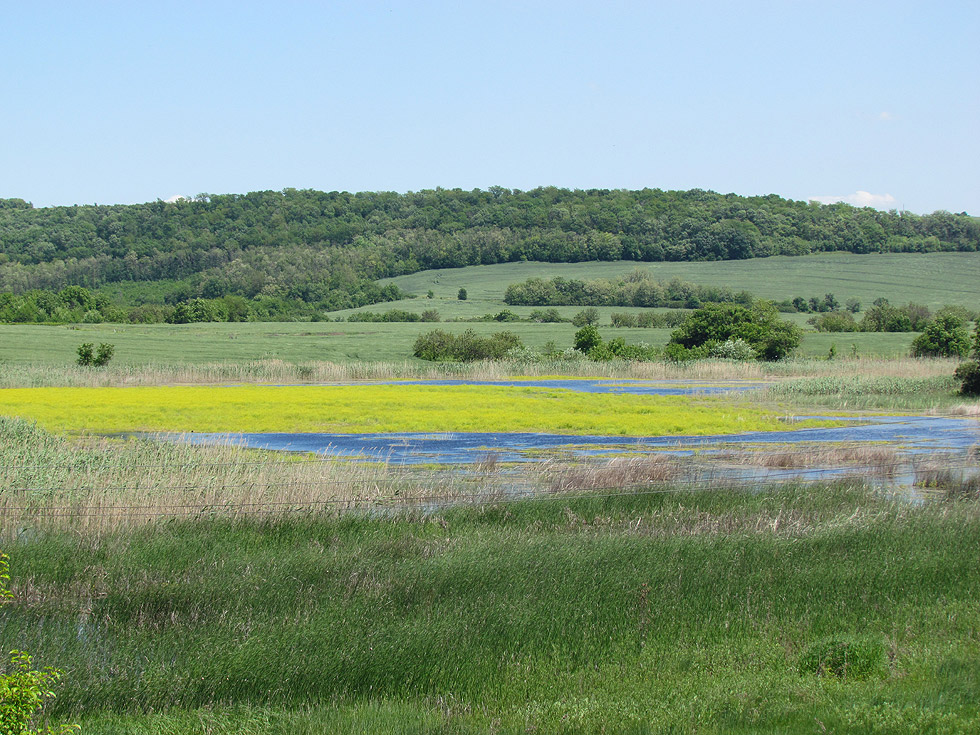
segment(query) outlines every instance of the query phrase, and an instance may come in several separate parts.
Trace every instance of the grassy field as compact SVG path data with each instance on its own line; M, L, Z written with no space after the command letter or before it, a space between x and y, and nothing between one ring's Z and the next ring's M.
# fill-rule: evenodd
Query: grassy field
M571 348L576 329L572 324L486 323L290 323L219 323L176 325L98 325L56 326L0 325L0 365L65 366L75 362L77 347L84 342L115 344L114 365L133 367L149 365L190 365L212 363L243 363L264 360L280 360L292 363L329 362L345 364L379 362L422 362L411 356L416 336L436 327L456 334L470 328L482 335L504 330L515 332L527 347L540 351L551 341L561 349ZM852 343L861 356L898 356L907 354L914 334L853 333L841 334L807 333L799 352L805 356L825 356L833 342L841 356L850 354ZM605 339L620 336L630 343L666 344L671 331L667 329L613 328L607 325L599 328Z
M801 296L805 298L833 293L841 303L855 297L867 308L878 297L888 298L892 303L919 302L934 309L946 304L956 304L977 310L980 297L980 253L878 254L823 253L799 257L780 256L737 261L644 263L631 262L552 264L526 262L422 272L389 280L408 292L423 297L431 289L436 297L430 304L440 310L451 309L459 288L466 287L469 301L490 305L501 300L507 285L533 277L550 278L556 276L579 279L618 278L637 268L649 271L658 280L679 279L705 286L724 286L736 291L747 290L761 298L780 300Z
M954 361L907 359L912 334L807 334L796 358L778 363L593 363L580 360L437 365L410 357L415 337L430 329L516 332L530 348L572 345L572 324L310 322L170 325L0 326L0 547L12 556L14 602L0 608L0 651L22 648L66 672L51 714L76 720L90 733L556 733L980 733L980 503L975 486L954 483L931 489L930 502L915 503L856 484L694 491L660 458L513 468L475 465L470 473L335 461L226 447L199 447L63 432L138 429L363 431L525 429L611 433L693 433L777 427L775 416L831 408L980 414L980 404L955 395ZM839 298L979 307L980 253L858 256L838 254L719 263L667 263L650 265L657 277L749 290L764 298L835 294ZM309 388L298 384L412 377L504 378L516 374L774 382L752 400L674 400L482 389ZM615 277L636 268L633 263L552 265L523 263L414 274L395 281L420 297L361 310L437 309L445 320L499 312L505 285L534 276ZM112 342L117 356L105 370L75 367L76 348L83 342ZM663 345L671 330L612 329L607 308L600 310L602 336ZM541 497L516 502L505 491L530 486ZM849 665L837 670L832 655L844 649Z
M980 731L980 617L975 604L980 586L980 506L970 498L918 505L880 496L859 485L784 488L770 493L672 491L628 496L546 499L418 516L185 521L96 535L78 531L25 535L11 548L14 602L0 611L0 639L66 671L52 715L78 720L88 733L305 733L338 732L466 733L672 732L677 733L975 733ZM833 652L848 650L848 665L838 669Z

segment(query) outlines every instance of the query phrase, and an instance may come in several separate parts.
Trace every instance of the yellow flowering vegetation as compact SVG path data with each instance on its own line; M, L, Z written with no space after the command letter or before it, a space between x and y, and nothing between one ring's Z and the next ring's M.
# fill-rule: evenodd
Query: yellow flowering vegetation
M35 388L0 390L0 414L27 418L50 430L101 433L136 431L253 432L504 432L535 431L556 433L643 436L687 434L698 435L786 429L787 425L776 413L743 401L714 397L654 396L585 393L563 389L525 387L384 385L356 385L348 386L294 386ZM817 420L793 425L822 425Z

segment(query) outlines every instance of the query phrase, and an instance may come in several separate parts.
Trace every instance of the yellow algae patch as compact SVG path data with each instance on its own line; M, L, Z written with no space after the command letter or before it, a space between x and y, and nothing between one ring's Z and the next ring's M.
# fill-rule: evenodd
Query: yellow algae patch
M383 385L293 386L39 388L0 390L0 414L28 418L49 429L59 431L112 432L139 431L252 432L499 432L536 431L553 433L646 436L674 434L715 434L786 429L788 425L773 412L742 402L713 397L655 396L586 393L562 389L525 387ZM794 422L795 427L825 425L829 422Z

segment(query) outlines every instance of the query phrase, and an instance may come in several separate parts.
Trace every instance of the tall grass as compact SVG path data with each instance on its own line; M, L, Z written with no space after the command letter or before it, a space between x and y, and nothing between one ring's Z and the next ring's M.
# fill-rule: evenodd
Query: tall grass
M845 410L876 409L899 410L943 410L963 415L971 413L965 408L969 405L959 393L959 383L951 374L931 375L916 374L898 375L876 375L856 373L848 375L826 375L818 377L799 378L778 383L768 389L769 396L777 400L787 400L796 405L813 405Z
M782 488L772 493L723 492L578 497L446 510L433 515L183 521L101 535L49 532L10 545L16 601L0 610L0 643L36 652L39 663L60 665L67 674L53 714L78 718L89 732L235 732L322 731L330 722L347 729L398 728L405 732L797 732L825 728L835 732L976 732L980 691L976 598L980 585L980 505L969 499L922 505L891 501L858 484ZM814 646L833 637L871 641L888 659L875 676L852 681L805 665Z
M599 361L558 359L536 363L502 361L474 363L364 362L340 363L319 361L294 363L280 360L268 360L187 365L146 364L137 366L112 365L100 369L80 367L8 364L0 374L0 388L35 387L97 387L201 384L318 384L376 380L462 378L489 380L520 376L535 377L560 375L572 377L597 377L654 380L737 380L762 381L796 377L845 377L859 374L869 378L887 377L936 378L951 376L958 361L946 359L898 358L891 359L865 357L829 361L820 359L793 359L770 363L709 360L688 363Z

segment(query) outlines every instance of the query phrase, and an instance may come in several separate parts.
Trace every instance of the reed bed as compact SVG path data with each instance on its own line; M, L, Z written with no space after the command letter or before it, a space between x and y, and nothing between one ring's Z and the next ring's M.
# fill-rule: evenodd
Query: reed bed
M66 437L52 434L27 421L0 417L0 528L7 538L41 529L70 528L80 532L105 532L150 524L161 519L194 518L278 517L312 513L335 515L351 509L401 507L436 498L444 502L482 491L471 477L465 481L452 472L424 471L386 463L351 462L315 455L297 455L249 450L234 446L194 446L173 442L97 437Z
M795 377L846 377L859 374L868 378L938 378L951 375L957 364L955 360L942 359L861 357L833 360L793 359L770 363L709 360L686 363L652 362L594 362L586 360L548 360L535 363L504 361L469 363L424 363L419 361L334 363L321 361L293 363L275 359L190 365L151 364L136 366L110 366L103 368L40 366L13 364L6 366L0 377L0 388L65 386L92 387L140 385L231 384L255 383L294 384L342 383L367 380L462 378L488 380L522 376L530 377L551 376L626 378L650 380L731 380L764 381Z
M829 447L809 446L802 448L788 448L775 451L729 451L714 453L710 457L716 461L740 465L752 465L762 467L785 469L854 466L865 468L886 467L894 467L902 462L899 451L895 447L863 444L852 446L835 446Z

